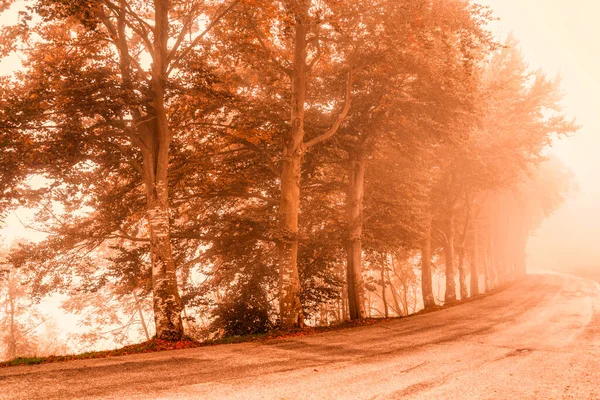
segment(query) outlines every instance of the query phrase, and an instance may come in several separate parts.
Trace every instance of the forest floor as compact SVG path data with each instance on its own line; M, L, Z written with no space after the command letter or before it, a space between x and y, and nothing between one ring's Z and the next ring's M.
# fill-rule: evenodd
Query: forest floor
M202 341L197 341L191 338L186 338L180 341L174 342L156 339L111 350L87 352L78 354L45 356L46 357L20 357L0 363L0 367L11 367L87 359L108 358L136 354L185 349L228 344L260 341L264 342L270 340L311 335L340 330L372 325L415 316L445 309L469 302L476 301L497 293L509 287L514 283L509 283L486 293L480 294L464 300L419 311L408 316L385 318L369 318L357 321L348 321L343 323L328 326L308 327L301 329L284 331L280 330L274 330L267 333L238 336L226 336L218 339Z
M97 359L0 369L0 399L222 399L379 399L398 398L423 399L600 399L600 292L592 281L562 274L531 275L508 288L493 295L436 312L349 329L340 329L320 334L235 344Z

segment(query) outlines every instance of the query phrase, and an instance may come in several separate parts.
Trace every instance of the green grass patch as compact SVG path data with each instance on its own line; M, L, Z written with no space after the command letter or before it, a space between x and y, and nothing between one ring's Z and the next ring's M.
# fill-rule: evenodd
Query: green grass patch
M39 364L43 363L45 358L43 357L19 357L12 360L2 363L2 366L9 366L28 365L32 365Z

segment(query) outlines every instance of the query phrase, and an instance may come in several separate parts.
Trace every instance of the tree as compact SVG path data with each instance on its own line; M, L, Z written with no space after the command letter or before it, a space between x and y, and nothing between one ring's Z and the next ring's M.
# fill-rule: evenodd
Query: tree
M29 27L25 32L30 38L38 35L44 39L34 41L32 47L23 49L26 55L25 70L17 75L19 82L12 82L12 93L2 110L2 125L15 135L26 137L36 145L36 157L43 172L56 179L64 179L66 170L74 169L78 171L94 168L138 176L145 189L147 230L149 235L152 266L154 309L158 338L176 340L182 337L181 307L172 252L169 197L169 168L174 141L182 132L181 127L173 124L176 100L186 93L177 82L182 79L180 68L203 51L203 41L210 30L239 1L215 6L215 13L202 31L197 29L197 19L211 11L202 2L157 0L150 4L136 1L96 1L76 4L47 0L39 0L30 9L42 17L42 23L32 24L30 15L26 17Z
M476 92L478 125L471 128L459 143L449 143L440 150L441 170L434 194L441 204L437 217L437 227L444 249L446 268L446 302L456 301L454 282L455 248L458 247L460 292L463 299L468 293L464 263L466 241L476 198L487 191L494 191L517 186L525 171L539 162L543 148L549 144L552 136L573 132L576 128L573 122L566 119L560 108L559 101L561 97L557 80L549 81L541 71L529 72L512 35L507 40L506 44L494 53L482 71L480 84ZM502 232L490 232L489 237L496 247L503 236ZM457 217L462 220L462 233L459 229L460 242L456 243ZM499 259L494 259L494 263L504 263ZM501 274L501 282L506 278ZM503 268L497 267L502 274Z

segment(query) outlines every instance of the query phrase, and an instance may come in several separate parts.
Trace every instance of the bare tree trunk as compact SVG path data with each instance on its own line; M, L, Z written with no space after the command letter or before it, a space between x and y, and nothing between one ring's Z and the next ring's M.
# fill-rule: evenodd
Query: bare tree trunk
M458 252L458 269L459 273L460 293L461 300L465 300L468 296L467 283L467 276L465 262L465 251L464 247L459 247Z
M418 301L417 296L417 286L411 286L413 295L413 300L412 311L414 314L417 310Z
M437 290L437 299L439 303L443 302L443 300L441 296L441 280L439 275L438 275L436 280L437 282L436 288Z
M145 320L141 306L136 292L134 288L133 293L133 294L137 311L140 318L141 323L147 340L150 341L151 339Z
M181 301L178 290L175 265L173 259L170 234L168 187L169 149L172 137L165 105L165 88L168 51L167 47L169 24L169 0L155 0L155 24L151 87L153 96L151 117L140 124L140 138L144 144L142 148L145 188L147 195L147 216L150 229L150 247L152 267L153 299L157 339L178 340L183 336L183 326L181 316Z
M348 293L347 289L348 287L347 282L347 278L345 283L342 287L342 317L343 321L347 321L349 319L348 310Z
M484 265L485 291L486 293L492 290L492 278L491 273L492 275L491 266L491 233L488 227L485 239L484 255L483 257Z
M425 234L421 249L421 284L423 301L425 310L436 306L435 299L433 294L431 262L431 226L432 220L429 216L427 223Z
M393 285L390 274L388 269L387 274L387 279L390 284L390 287L393 301L395 310L395 311L398 317L402 316L401 310L398 298L398 294L395 286ZM393 270L395 266L393 255L390 260L391 260L391 266Z
M460 292L461 300L465 300L468 296L467 281L467 273L465 263L465 259L467 240L470 224L471 226L471 197L468 192L466 195L466 212L465 221L459 246L458 250L459 266L458 265L459 274Z
M180 340L183 334L183 328L181 316L181 300L178 291L176 273L171 246L169 212L166 176L161 179L157 179L149 185L148 202L148 220L150 228L150 246L152 269L153 298L156 330L156 335L159 339L170 340ZM161 175L166 175L166 164L160 168L165 170Z
M478 236L477 227L473 223L472 236L472 243L470 251L470 293L471 297L479 294L479 282L478 259Z
M444 241L444 245L445 263L446 267L445 272L446 277L445 304L449 304L457 300L456 293L454 257L454 224L452 211L448 211L445 222L445 233L446 237Z
M148 148L143 152L144 160L145 182L147 194L147 217L150 229L150 250L152 270L153 304L157 338L175 341L180 339L183 335L183 328L181 316L181 300L179 294L176 273L171 244L168 193L168 179L167 175L168 161L169 133L158 129L151 129L152 136L144 138Z
M337 300L336 309L336 318L338 323L341 323L343 321L344 313L343 309L344 307L344 292L345 282L342 282L339 293L338 292L339 296ZM344 281L344 275L345 269L343 264L338 264L338 275L341 281Z
M409 316L408 299L408 289L407 285L403 283L402 285L403 289L403 300L404 311L405 315Z
M297 5L295 33L294 55L292 75L291 116L291 128L284 147L281 181L280 218L280 227L284 235L279 245L280 295L279 299L281 327L285 329L304 327L304 319L300 296L301 288L297 263L298 249L298 218L300 203L300 189L301 167L305 151L304 134L306 91L306 79L307 35L309 22L308 15L308 4L307 0L300 0Z
M350 315L350 319L353 320L365 318L364 295L364 287L362 275L362 235L363 213L364 179L364 159L361 152L351 154L349 162L350 168L348 172L349 178L346 200L346 205L348 229L348 236L346 242L348 295Z
M382 292L382 299L384 307L384 315L386 319L389 318L388 303L387 304L386 291L386 286L385 269L385 265L381 265L381 272Z
M13 274L13 270L11 266L9 273L8 287L9 309L10 319L9 336L7 346L7 354L9 361L17 357L17 347L16 338L15 319L16 309L15 305L16 289L16 280Z

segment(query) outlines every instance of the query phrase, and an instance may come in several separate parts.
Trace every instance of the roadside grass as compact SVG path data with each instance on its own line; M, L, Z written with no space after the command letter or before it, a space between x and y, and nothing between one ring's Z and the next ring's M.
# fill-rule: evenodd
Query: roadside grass
M218 345L272 340L313 335L321 333L355 328L363 326L369 326L431 313L479 300L497 293L506 289L516 282L511 282L486 293L471 297L464 300L421 310L416 313L407 316L384 318L371 318L355 321L348 321L334 325L319 327L306 327L302 329L286 330L274 330L266 333L237 336L228 336L217 339L200 342L188 337L176 342L154 339L147 341L113 350L88 352L70 355L38 357L20 357L0 363L0 368L5 367L23 366L86 359L108 358L128 355L163 351L195 348Z

